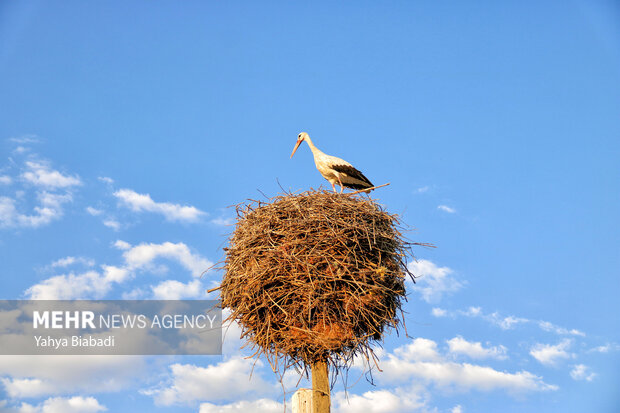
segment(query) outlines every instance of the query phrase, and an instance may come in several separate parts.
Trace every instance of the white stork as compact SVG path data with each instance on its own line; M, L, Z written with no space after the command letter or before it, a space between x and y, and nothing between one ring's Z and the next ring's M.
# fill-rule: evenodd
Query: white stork
M340 192L342 193L344 187L360 190L362 190L374 187L369 179L364 176L364 174L355 168L349 163L342 159L332 156L326 154L321 151L315 146L307 133L301 132L298 136L296 144L291 155L291 159L302 142L306 141L313 154L316 167L323 177L331 183L334 192L336 193L335 184L338 184L341 188Z

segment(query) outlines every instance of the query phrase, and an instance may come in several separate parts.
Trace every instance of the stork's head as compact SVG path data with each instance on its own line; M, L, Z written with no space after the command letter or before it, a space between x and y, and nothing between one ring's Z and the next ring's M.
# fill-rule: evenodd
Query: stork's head
M298 136L297 141L293 150L291 157L291 159L300 145L305 139L309 137L307 133L305 132L300 132Z

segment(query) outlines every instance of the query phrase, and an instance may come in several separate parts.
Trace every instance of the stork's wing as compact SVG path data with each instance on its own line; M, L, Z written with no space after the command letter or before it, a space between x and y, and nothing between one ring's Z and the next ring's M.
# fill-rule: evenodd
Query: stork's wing
M352 166L350 165L331 165L332 169L340 173L344 174L353 179L352 181L346 179L342 179L344 186L355 189L361 189L370 188L374 186L366 176L361 172Z

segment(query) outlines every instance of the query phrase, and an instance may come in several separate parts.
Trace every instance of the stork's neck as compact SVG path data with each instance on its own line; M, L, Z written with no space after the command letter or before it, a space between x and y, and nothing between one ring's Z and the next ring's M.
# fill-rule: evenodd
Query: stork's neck
M308 135L304 140L305 140L310 148L314 156L319 155L324 155L324 153L317 148L312 141Z

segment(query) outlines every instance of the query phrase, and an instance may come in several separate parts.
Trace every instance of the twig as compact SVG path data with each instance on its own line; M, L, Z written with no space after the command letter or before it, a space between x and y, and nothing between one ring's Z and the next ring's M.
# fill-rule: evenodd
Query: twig
M346 193L346 195L353 195L358 194L362 192L369 192L376 189L390 185L390 183L387 183L385 184L368 188L349 193Z
M202 276L212 269L217 265L217 263L212 265L211 266L201 273L200 277L198 278L202 278Z
M207 289L207 293L210 293L218 290L221 289L221 284L220 286L212 288L208 290Z

